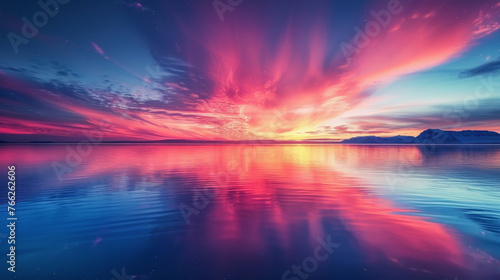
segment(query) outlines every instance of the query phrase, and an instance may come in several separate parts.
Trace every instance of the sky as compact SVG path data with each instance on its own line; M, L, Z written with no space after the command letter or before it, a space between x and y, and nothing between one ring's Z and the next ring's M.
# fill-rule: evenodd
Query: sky
M428 128L451 130L500 130L500 1L426 0L339 1L309 0L221 0L185 1L73 0L9 1L0 0L0 105L0 141L80 141L96 135L110 141L181 139L188 140L294 140L325 139L336 141L362 135L392 136L397 135L416 135Z

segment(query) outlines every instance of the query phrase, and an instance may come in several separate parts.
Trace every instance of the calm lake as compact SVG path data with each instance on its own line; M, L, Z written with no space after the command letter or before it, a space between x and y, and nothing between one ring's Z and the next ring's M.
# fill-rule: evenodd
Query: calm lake
M0 165L7 185L7 166L16 165L16 273L9 272L5 261L8 250L6 226L0 228L1 261L0 279L72 279L117 279L236 279L275 280L336 279L450 279L500 279L500 145L473 146L279 145L99 145L90 148L62 144L58 145L0 145ZM0 199L2 224L7 224L7 188Z

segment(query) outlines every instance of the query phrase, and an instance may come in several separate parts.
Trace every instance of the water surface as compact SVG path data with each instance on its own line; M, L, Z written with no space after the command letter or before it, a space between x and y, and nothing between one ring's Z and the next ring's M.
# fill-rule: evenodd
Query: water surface
M17 279L262 279L500 279L500 146L420 146L276 145L98 145L91 148L74 145L2 145L0 149L0 166L15 165L17 170ZM0 249L7 253L6 230L2 227ZM13 279L5 264L0 273L1 279ZM0 209L6 209L6 192L0 199Z

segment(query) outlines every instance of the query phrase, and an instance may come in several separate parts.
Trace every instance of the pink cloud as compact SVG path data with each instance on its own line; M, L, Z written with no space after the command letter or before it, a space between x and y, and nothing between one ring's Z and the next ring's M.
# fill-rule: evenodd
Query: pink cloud
M403 75L427 69L446 62L460 55L476 43L479 38L486 36L499 29L500 6L483 4L472 1L443 2L441 6L430 0L413 1L402 1L402 13L392 16L389 24L384 28L346 62L341 49L331 43L336 41L335 34L328 23L327 9L321 9L314 21L301 19L288 22L279 33L273 34L273 44L271 48L269 29L264 22L256 20L255 13L248 16L242 8L232 24L222 24L211 17L200 18L199 22L181 22L182 29L189 43L183 51L186 61L194 66L202 53L207 54L201 69L214 84L212 92L207 93L208 99L202 99L194 93L188 93L190 105L196 110L188 111L144 108L129 110L125 100L120 99L112 111L86 107L71 99L42 91L33 86L16 80L6 79L2 87L28 95L33 94L60 109L82 116L90 126L105 118L116 126L109 137L132 139L162 139L166 138L211 139L300 138L309 131L317 132L317 127L351 110L369 105L365 100L381 85L387 84ZM335 133L345 133L364 130L385 131L361 122L347 130L343 125L335 128ZM18 121L23 127L37 127L47 129L45 133L61 127L54 123L45 123L41 120L34 120L30 122ZM100 45L90 42L94 51L134 76L142 79L140 75L108 57ZM188 87L181 83L171 82L164 85L175 91L189 91ZM359 28L365 28L366 21L361 21ZM75 130L82 129L76 124L70 124ZM135 3L137 8L145 8L139 3ZM202 30L192 31L193 26ZM377 11L385 7L373 7ZM332 54L332 48L338 53Z
M107 56L103 50L97 43L93 42L91 44L93 49L99 54L105 58L108 59L110 58Z
M348 63L339 64L339 56L343 61L343 54L339 49L336 57L332 61L329 36L333 33L326 22L327 14L318 13L316 22L309 21L309 25L298 27L297 22L303 23L300 19L290 22L285 30L276 37L278 41L275 48L270 48L265 26L258 22L252 22L253 17L246 17L243 11L232 25L222 25L203 19L198 25L203 27L202 35L187 51L189 57L196 57L201 47L210 55L205 70L216 84L212 97L199 110L216 111L220 118L231 124L231 129L246 132L242 137L253 136L279 138L296 137L299 132L314 131L317 126L355 108L381 85L388 83L403 75L432 68L460 55L474 44L478 38L490 34L499 28L499 9L470 1L437 3L429 0L413 2L401 1L402 13L393 16L389 25L382 28L379 34L370 39L369 44L351 57ZM186 34L195 33L190 31L188 24L184 24ZM387 7L373 7L376 11Z

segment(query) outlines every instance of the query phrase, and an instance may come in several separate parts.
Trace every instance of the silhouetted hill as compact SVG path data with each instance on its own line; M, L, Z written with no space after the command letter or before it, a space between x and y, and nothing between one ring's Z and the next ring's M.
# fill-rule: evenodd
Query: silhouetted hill
M500 144L500 134L492 131L469 130L459 131L446 131L438 129L427 129L418 135L417 137L409 136L380 137L374 136L366 136L356 137L344 140L340 143L374 144Z
M455 131L445 131L438 129L428 129L423 131L420 135L416 137L414 142L418 144L475 144L500 144L500 134L496 132L490 131L473 130Z
M413 140L414 142L415 137L411 136L401 136L397 135L399 136L388 137L366 136L364 136L356 137L344 140L340 143L359 143L380 144L392 144L396 143L401 144L407 144L412 143Z

